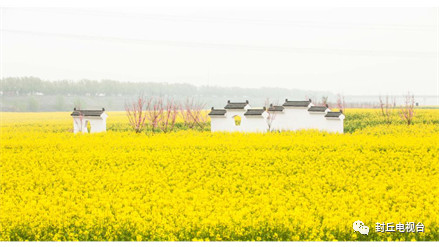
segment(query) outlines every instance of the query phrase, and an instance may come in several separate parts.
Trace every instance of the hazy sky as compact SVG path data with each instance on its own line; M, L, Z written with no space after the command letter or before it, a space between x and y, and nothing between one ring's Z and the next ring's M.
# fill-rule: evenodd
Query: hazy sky
M184 82L198 85L211 85L253 87L279 87L315 90L329 90L335 93L356 94L400 94L409 90L417 94L438 95L438 8L263 8L209 8L205 7L171 8L155 8L142 9L18 8L2 8L2 60L3 76L35 76L49 80L66 79L111 79L125 81Z

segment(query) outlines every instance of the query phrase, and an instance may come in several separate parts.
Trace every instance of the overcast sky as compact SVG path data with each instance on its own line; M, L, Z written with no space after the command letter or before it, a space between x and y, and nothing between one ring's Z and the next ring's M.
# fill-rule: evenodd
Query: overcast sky
M35 76L49 80L66 79L111 79L125 81L165 82L176 83L184 82L196 85L210 85L252 87L278 87L314 90L328 90L335 93L354 94L400 94L409 91L419 94L438 95L438 25L438 8L280 8L209 8L205 7L171 8L156 7L144 9L16 8L2 8L2 62L3 76Z

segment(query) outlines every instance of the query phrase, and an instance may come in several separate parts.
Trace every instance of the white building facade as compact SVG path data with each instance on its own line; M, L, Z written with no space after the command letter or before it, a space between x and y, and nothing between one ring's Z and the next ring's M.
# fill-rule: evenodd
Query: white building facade
M258 132L263 133L268 131L267 120L269 114L267 112L265 108L261 109L248 109L244 114L244 118L241 123L241 131L244 132Z
M71 114L73 121L73 132L76 133L80 132L85 133L93 133L106 132L106 120L108 116L103 107L102 110L81 110L74 108L74 110Z
M289 101L287 98L282 106L276 106L270 105L269 109L261 108L257 109L251 108L248 101L244 102L228 102L224 109L216 109L212 108L209 114L211 121L211 132L219 131L230 132L238 131L243 132L259 132L263 133L269 131L295 131L305 129L315 129L328 132L343 133L344 121L345 117L342 112L333 112L326 106L314 106L310 100L306 101Z

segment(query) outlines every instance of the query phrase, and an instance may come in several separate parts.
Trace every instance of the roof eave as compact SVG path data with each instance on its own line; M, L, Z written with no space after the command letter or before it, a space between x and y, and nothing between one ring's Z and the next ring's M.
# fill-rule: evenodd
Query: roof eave
M309 104L308 106L293 106L283 105L284 108L299 108L308 109L309 108Z

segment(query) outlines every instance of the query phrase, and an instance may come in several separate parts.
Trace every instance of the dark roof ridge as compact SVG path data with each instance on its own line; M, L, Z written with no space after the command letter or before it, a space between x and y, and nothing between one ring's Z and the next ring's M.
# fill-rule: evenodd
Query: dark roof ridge
M100 110L83 110L74 108L74 110L71 114L71 116L100 116L105 112L105 108L103 108Z
M342 114L343 116L343 112L341 111L337 112L327 112L325 116L326 117L335 117L337 118L341 116Z
M268 111L283 111L284 109L284 107L280 105L276 105L270 104L270 108L269 106Z
M298 107L308 107L311 103L311 99L302 101L290 101L287 99L285 99L285 103L281 106Z
M223 108L228 109L244 109L249 103L249 101L247 100L244 102L231 102L229 99L227 102L227 105Z
M211 110L211 112L207 115L212 116L223 116L225 115L227 111L224 109L214 109L214 107L212 107Z
M328 109L330 109L326 106L310 106L312 107L308 108L308 111L313 112L322 112L322 113L326 111Z
M246 115L262 115L266 110L266 109L264 106L261 110L260 108L258 109L249 109L243 114Z

